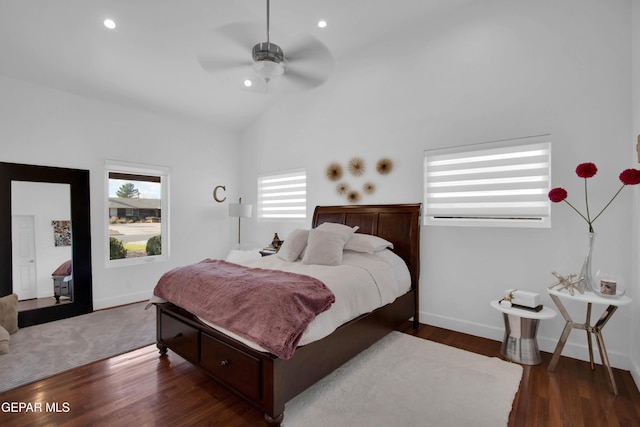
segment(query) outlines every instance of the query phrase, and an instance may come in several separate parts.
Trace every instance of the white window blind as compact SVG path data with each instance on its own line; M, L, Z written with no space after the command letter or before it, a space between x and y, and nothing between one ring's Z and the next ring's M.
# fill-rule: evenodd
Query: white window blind
M438 150L427 150L424 154L424 187L425 225L495 226L510 227L550 227L550 205L548 194L550 188L551 146L549 135L538 136Z
M306 170L302 169L263 174L258 177L258 220L302 220L306 219Z

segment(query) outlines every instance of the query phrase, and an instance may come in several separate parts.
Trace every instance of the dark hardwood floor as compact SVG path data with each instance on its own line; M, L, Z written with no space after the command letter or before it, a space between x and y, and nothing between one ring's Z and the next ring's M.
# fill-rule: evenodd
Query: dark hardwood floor
M154 345L123 355L97 362L0 394L0 426L149 426L156 425L179 426L203 425L218 426L263 426L262 414L251 406L227 391L197 368L170 351L167 357L160 357ZM509 423L509 427L572 426L640 426L640 394L629 372L613 369L620 393L616 397L608 389L607 377L600 364L592 372L589 363L562 357L554 373L549 373L546 368L552 355L543 352L541 365L525 366L520 388L515 400ZM425 325L414 331L408 322L401 330L409 334L489 356L499 356L500 342L489 340ZM42 404L42 412L28 412L28 407L13 413L11 403ZM57 412L46 412L46 403L51 411L57 403Z

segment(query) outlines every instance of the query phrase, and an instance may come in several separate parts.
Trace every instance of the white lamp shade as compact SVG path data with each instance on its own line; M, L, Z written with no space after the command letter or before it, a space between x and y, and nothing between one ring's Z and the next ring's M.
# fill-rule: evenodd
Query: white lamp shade
M264 80L268 81L284 73L284 64L275 62L268 60L254 62L252 66L257 75Z
M233 203L229 205L229 217L243 217L247 218L252 216L252 204Z

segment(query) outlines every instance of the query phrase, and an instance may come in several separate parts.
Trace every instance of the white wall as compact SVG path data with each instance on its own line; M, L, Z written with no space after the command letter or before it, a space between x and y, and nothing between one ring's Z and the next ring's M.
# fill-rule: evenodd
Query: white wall
M244 200L256 199L256 173L305 166L308 174L308 216L316 204L346 204L323 174L330 162L346 163L352 156L363 156L371 171L379 157L389 156L396 166L389 176L366 175L378 185L375 194L362 198L361 203L422 202L422 156L425 149L549 133L553 141L553 186L564 186L575 203L581 203L581 180L574 175L575 165L589 161L596 163L600 172L590 183L590 203L602 207L619 186L618 173L630 166L631 116L631 9L629 1L570 0L554 1L495 0L462 7L450 16L416 16L396 34L391 34L338 63L329 81L315 90L292 96L273 108L242 136L242 184ZM503 290L513 287L541 293L544 305L554 307L545 287L554 281L551 271L578 273L586 251L587 225L565 205L552 206L552 229L519 229L422 227L420 319L426 323L501 340L503 332L502 318L488 303L502 296ZM594 226L598 234L593 267L620 273L629 285L629 295L637 297L637 282L632 282L631 191L625 190ZM630 368L632 308L620 309L605 328L605 340L613 366ZM258 243L267 244L275 231L283 238L301 224L257 223L253 218L244 228ZM552 353L564 323L559 317L541 323L538 336L541 349ZM573 332L563 354L583 359L587 358L585 335ZM584 306L568 305L577 320L584 317Z
M631 328L632 332L640 330L640 265L638 261L640 257L640 188L635 188L634 193L632 213L632 227L633 245L631 253L632 273L632 282L635 296L632 306L633 314ZM633 135L640 138L640 0L632 0L632 23L633 31L632 46L633 74L632 86L633 102ZM640 337L637 332L631 334L631 372L638 387L640 387ZM633 168L639 168L640 158L640 151L636 153L635 144L631 144L632 152L635 156ZM636 143L640 144L640 141L636 139Z
M203 125L138 111L29 84L0 76L0 161L86 169L90 171L93 290L94 308L98 309L147 299L161 274L173 267L198 261L207 257L224 257L233 243L235 229L227 214L227 204L214 203L211 190L217 185L226 185L229 200L237 196L239 153L237 136ZM104 163L106 159L143 163L170 167L171 258L169 262L105 269L105 220L107 208L104 179Z

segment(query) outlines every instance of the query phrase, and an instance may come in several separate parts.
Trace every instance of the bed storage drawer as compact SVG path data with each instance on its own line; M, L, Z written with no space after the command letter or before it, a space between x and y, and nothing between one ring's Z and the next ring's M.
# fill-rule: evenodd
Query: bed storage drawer
M198 362L198 330L163 312L162 315L162 324L161 339L174 351L184 357L194 362Z
M202 355L200 364L208 370L216 377L225 382L243 394L253 399L258 399L260 395L261 364L260 360L236 349L204 333L201 335Z

